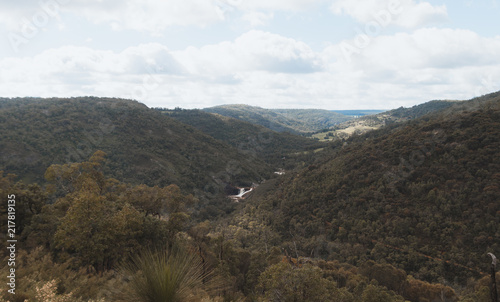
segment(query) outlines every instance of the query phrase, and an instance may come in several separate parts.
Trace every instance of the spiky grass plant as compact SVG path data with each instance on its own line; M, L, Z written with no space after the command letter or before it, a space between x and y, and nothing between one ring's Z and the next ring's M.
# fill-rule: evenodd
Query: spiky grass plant
M173 248L162 252L148 250L135 257L129 264L125 265L125 271L134 276L131 282L131 288L135 297L130 297L133 301L150 302L182 302L191 300L192 293L203 286L204 281L210 277L211 271L205 271L203 264L198 255L183 250L178 248Z

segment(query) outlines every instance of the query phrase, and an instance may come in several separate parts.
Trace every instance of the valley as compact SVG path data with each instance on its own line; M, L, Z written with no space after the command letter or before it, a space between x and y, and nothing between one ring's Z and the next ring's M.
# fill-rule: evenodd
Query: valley
M199 301L270 301L276 291L299 302L298 288L313 301L490 301L489 253L500 254L500 91L467 101L433 101L409 108L400 108L356 118L312 110L269 110L251 106L235 105L199 110L151 108L132 100L86 97L66 99L17 98L0 100L0 196L16 195L16 228L19 248L17 278L25 281L17 287L21 297L36 297L36 289L44 288L69 301L125 301L132 280L142 278L139 272L123 273L123 264L143 254L145 248L181 249L181 254L193 254L208 276L192 287L192 299ZM1 224L6 229L6 204L1 204Z

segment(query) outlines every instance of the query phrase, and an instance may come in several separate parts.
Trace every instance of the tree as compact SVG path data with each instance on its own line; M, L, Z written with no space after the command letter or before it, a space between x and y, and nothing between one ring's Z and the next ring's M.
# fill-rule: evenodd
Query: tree
M293 267L287 263L282 262L271 266L262 273L259 279L259 288L261 292L261 301L349 301L353 301L352 295L345 291L338 290L335 283L322 277L321 269L309 265L299 268Z
M101 195L88 191L79 193L72 197L71 206L64 217L63 217L55 235L55 239L57 246L74 255L79 261L80 265L91 265L99 271L110 268L115 261L133 251L139 244L136 239L138 235L142 232L142 224L143 220L139 212L127 204L118 210L114 204Z
M15 210L15 229L17 236L21 235L25 228L29 227L32 218L41 212L43 207L47 202L48 198L46 193L39 185L33 184L25 185L22 181L14 182L16 176L12 174L5 176L3 175L3 171L0 171L0 200L14 200L15 202L14 206L11 210ZM0 211L3 215L8 213L8 204L6 202L0 204ZM7 217L2 216L1 226L7 223Z
M85 185L89 189L89 185L94 187L96 189L103 190L106 183L106 180L103 173L102 174L101 166L105 159L106 154L102 151L98 150L90 157L89 161L78 163L72 163L60 165L54 164L47 169L45 173L45 179L51 183L50 189L62 195L71 193L75 191L85 189Z
M166 187L157 187L159 186L150 187L146 185L140 185L128 188L121 198L123 203L129 203L136 209L147 216L155 216L165 222L163 225L165 229L169 241L173 241L176 234L185 228L187 222L190 218L187 208L195 203L196 199L191 195L183 195L178 185L170 185Z
M86 266L90 265L99 271L110 268L116 260L128 255L126 251L130 252L139 244L136 239L142 231L143 220L140 213L131 206L120 201L119 190L115 190L115 186L120 186L116 180L105 178L100 169L105 154L101 151L97 151L88 162L68 165L52 165L46 172L47 179L56 182L66 189L67 194L57 200L55 206L62 204L67 204L68 208L65 214L61 219L54 237L57 247L77 258L79 265Z
M405 300L400 297L395 297L380 288L371 284L367 286L362 295L362 302L381 302L398 301L402 302Z
M101 151L97 151L88 161L80 163L60 165L52 165L47 171L45 176L54 186L54 190L63 195L54 203L54 208L65 208L54 236L56 247L76 258L79 265L86 266L90 265L99 271L111 268L119 260L129 256L143 243L153 243L161 245L167 243L171 246L176 239L176 234L185 228L186 223L189 219L187 207L195 202L195 198L190 195L183 195L179 187L172 185L165 187L149 187L145 185L133 186L123 184L114 179L105 177L101 169L105 154Z

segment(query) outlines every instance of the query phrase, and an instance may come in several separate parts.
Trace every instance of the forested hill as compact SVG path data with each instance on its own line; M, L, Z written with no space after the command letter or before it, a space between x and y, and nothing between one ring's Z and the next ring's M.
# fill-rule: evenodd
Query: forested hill
M42 181L45 170L52 164L84 161L97 150L103 150L108 156L105 172L121 181L138 184L161 185L177 184L186 191L203 194L208 188L212 193L225 184L251 184L267 177L274 170L263 161L255 157L248 157L235 147L215 139L192 127L151 109L140 103L128 100L90 97L81 97L68 99L44 99L34 98L0 99L0 170L17 175L28 182L35 181Z
M283 157L290 158L295 154L307 151L313 151L326 146L326 144L301 136L284 132L277 132L263 126L253 124L237 119L224 116L217 114L208 113L200 110L162 110L163 113L182 122L190 125L217 139L225 142L237 148L248 156L256 156L271 164L281 162ZM291 166L281 168L291 169L293 165Z
M435 113L450 107L462 101L452 101L434 100L407 108L403 107L376 114L364 116L350 120L334 126L331 129L323 130L315 134L314 137L325 140L345 139L355 134L362 134L372 130L380 129L380 128L391 124L404 122L421 117L425 115Z
M328 128L352 118L335 112L326 110L312 109L267 109L245 105L222 105L203 109L204 111L238 119L266 127L272 130L280 132L301 133L313 132Z
M268 196L255 199L247 209L277 231L289 253L312 257L320 257L358 264L370 259L395 265L417 278L434 282L438 281L463 286L469 277L479 278L489 267L488 252L500 253L500 92L458 104L436 114L430 115L405 123L391 126L349 139L342 148L333 148L328 157L297 173L284 176Z
M305 167L269 177L282 160L266 162L258 158L272 152L274 144L285 144L275 149L284 152L295 150L280 139L286 137L306 146L304 139L263 131L247 141L258 140L250 149L228 143L248 139L248 132L259 132L260 127L196 111L173 111L179 120L134 101L91 97L64 99L0 99L0 170L20 175L21 181L0 172L0 226L7 231L0 236L4 242L16 239L16 298L21 301L45 301L47 296L59 301L136 301L171 288L169 281L155 276L185 276L169 294L194 301L329 301L337 302L412 301L476 302L490 300L488 251L500 255L500 92L442 109L438 112L331 143L320 152L295 152L304 158ZM231 202L224 194L227 185L247 184L264 179L243 201ZM45 174L47 182L40 187L29 180L39 180ZM6 260L0 271L7 276L11 268ZM5 290L0 293L0 301L13 300ZM14 252L5 248L0 254L6 259ZM180 122L185 117L196 127ZM216 125L220 131L204 129ZM191 192L207 198L193 198ZM164 296L153 300L173 300ZM15 218L15 232L10 224Z

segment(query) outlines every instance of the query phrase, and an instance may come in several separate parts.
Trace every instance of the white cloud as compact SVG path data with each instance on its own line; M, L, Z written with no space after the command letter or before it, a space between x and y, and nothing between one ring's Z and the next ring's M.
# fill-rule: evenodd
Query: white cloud
M95 50L89 48L69 46L48 50L36 56L28 58L7 58L0 60L0 70L9 70L0 74L0 80L3 84L0 88L0 95L9 96L21 96L25 95L46 97L53 96L95 95L131 97L143 95L135 92L136 88L148 90L163 78L174 77L184 72L182 65L174 58L166 47L159 44L146 44L129 48L119 53Z
M321 68L319 59L309 46L302 42L266 32L252 30L240 36L233 42L224 42L214 45L210 45L199 48L190 47L185 51L175 53L177 57L192 73L199 74L224 74L242 71L261 70L270 72L297 73L304 73L315 72Z
M126 1L118 0L103 1L99 0L44 0L40 1L28 0L21 4L17 1L15 5L8 4L12 1L1 1L0 6L0 23L4 24L11 30L19 30L24 19L31 21L35 18L45 15L55 19L62 13L73 13L84 17L91 22L108 24L116 30L129 29L158 33L169 26L176 25L186 26L193 25L202 27L224 19L223 13L215 0L171 0L167 1L147 0L130 0Z
M244 14L242 18L243 20L249 22L252 27L263 26L268 24L270 20L272 20L274 16L274 13L267 13L252 11Z
M317 4L324 2L324 0L251 0L253 1L245 0L224 0L230 3L236 7L240 9L248 11L265 10L271 10L294 11L298 11L302 10L307 9Z
M495 54L500 52L500 37L494 38L488 38L482 37L471 31L465 30L426 28L410 33L401 33L391 36L383 36L372 38L371 43L358 54L353 54L350 62L344 59L342 51L339 45L328 47L323 53L325 63L329 61L328 68L331 72L341 71L347 75L359 75L351 80L365 86L358 86L353 91L367 94L363 97L379 102L389 102L387 108L392 108L392 104L400 103L412 99L429 100L439 98L463 99L478 95L478 91L485 93L500 89L500 84L492 83L491 79L500 76L500 58Z
M386 23L401 26L407 28L415 28L431 24L443 22L447 21L447 10L446 6L434 6L427 2L416 2L413 0L361 0L357 1L345 0L335 0L330 8L334 14L346 14L351 16L360 23L366 24L371 22ZM380 22L381 18L385 21Z
M438 98L463 99L500 89L500 84L496 81L500 76L500 38L484 38L470 31L428 28L413 32L373 38L372 43L359 54L354 56L351 64L344 60L338 45L328 47L320 53L315 52L303 42L266 32L253 30L233 40L197 48L191 47L182 51L172 51L163 45L155 43L130 47L120 52L102 51L84 47L69 46L49 50L30 58L0 58L0 95L8 97L21 96L66 96L90 95L135 98L151 106L172 107L206 107L222 103L246 103L264 107L311 107L335 109L362 108L392 108Z
M202 27L225 21L229 12L242 11L245 21L249 21L254 25L263 25L272 18L274 11L298 11L306 9L326 0L254 0L250 1L242 0L170 0L166 1L150 0L45 0L26 0L23 1L0 1L0 24L7 26L9 30L20 30L25 19L31 22L36 18L43 15L59 19L60 14L68 13L82 16L91 22L97 24L106 24L116 30L134 30L148 32L159 35L165 29L171 26L193 26Z
M373 67L377 69L393 70L420 69L426 68L457 69L468 66L474 66L478 67L495 64L500 64L500 58L497 54L500 50L500 37L494 38L484 38L469 30L460 30L429 28L424 28L411 33L400 33L390 36L383 36L372 38L370 43L365 49L359 49L359 54L354 53L351 57L354 66ZM342 58L341 50L335 54ZM350 45L356 45L353 41Z
M110 23L116 30L129 29L159 33L164 29L170 26L175 25L187 26L192 25L202 27L217 22L222 21L224 17L221 13L214 1L200 0L192 0L188 1L182 0L158 1L154 0L135 0L123 1L117 0L104 2L99 0L73 0L71 7L72 10L77 10L93 23Z
M2 24L4 30L16 32L26 31L26 27L35 27L39 29L46 26L55 20L60 21L60 15L66 4L70 0L28 0L24 1L0 1L0 24Z
M165 74L181 74L185 72L185 68L173 55L167 47L157 43L153 43L149 44L144 44L137 47L130 47L118 56L124 57L127 62L127 67L130 72L140 74L148 73Z

